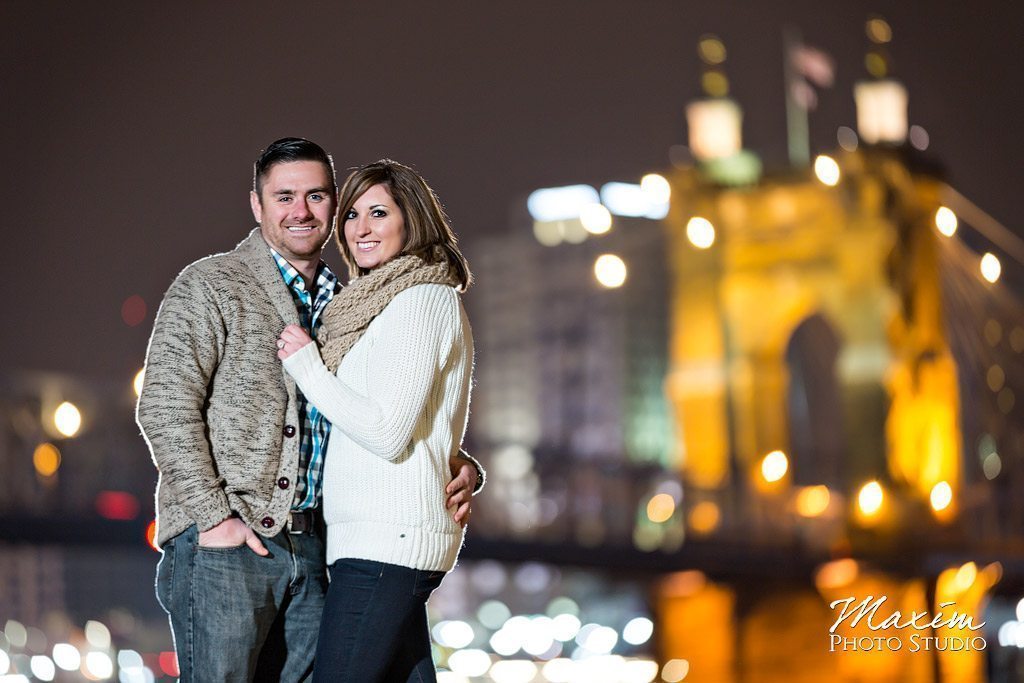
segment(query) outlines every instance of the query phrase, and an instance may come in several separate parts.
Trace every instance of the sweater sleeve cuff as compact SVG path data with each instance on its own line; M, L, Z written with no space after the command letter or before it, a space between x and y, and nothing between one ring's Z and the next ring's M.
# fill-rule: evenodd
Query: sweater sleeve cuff
M233 515L226 496L222 489L218 488L201 498L193 499L187 502L187 507L195 522L199 531L206 531Z
M284 369L300 384L310 382L319 372L328 372L321 359L317 345L313 343L308 343L283 361Z
M477 471L477 483L472 493L474 496L480 492L483 489L486 482L486 471L478 461L466 451L460 447L458 454L459 457L464 459L474 466Z

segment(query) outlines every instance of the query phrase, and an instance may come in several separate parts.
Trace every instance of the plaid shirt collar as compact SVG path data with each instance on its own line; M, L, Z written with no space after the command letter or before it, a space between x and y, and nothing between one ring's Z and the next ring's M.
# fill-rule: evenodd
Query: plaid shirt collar
M317 312L331 299L338 288L339 280L327 264L321 260L317 268L315 279L315 289L316 295L312 305L313 309ZM307 294L305 282L297 270L275 250L271 246L270 251L279 269L286 285L291 289L301 294Z

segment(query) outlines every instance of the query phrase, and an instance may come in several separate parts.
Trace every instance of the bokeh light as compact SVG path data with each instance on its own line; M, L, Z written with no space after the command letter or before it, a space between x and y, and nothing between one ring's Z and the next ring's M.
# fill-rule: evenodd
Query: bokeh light
M160 549L156 543L156 519L150 521L147 526L145 534L147 543L152 549L159 551Z
M41 681L53 681L56 674L56 668L53 661L48 657L44 655L31 656L30 665L30 669L34 677Z
M796 507L797 511L801 516L810 518L822 515L827 509L830 503L831 496L828 488L823 485L803 487L797 495L796 502Z
M100 516L112 520L131 520L138 516L140 509L140 504L138 498L130 493L122 491L100 491L95 498L95 509Z
M698 54L700 58L705 64L712 65L717 65L724 62L727 56L726 49L723 42L715 34L705 34L699 39L698 46Z
M145 368L139 370L136 374L133 379L133 386L134 392L136 396L140 396L143 387L145 372Z
M477 618L482 625L491 630L498 630L511 616L511 612L505 603L497 600L486 600L480 607L477 612Z
M769 453L762 459L760 468L762 477L768 482L776 482L782 479L788 470L788 457L780 450L776 450Z
M850 585L857 577L859 573L859 567L856 561L851 558L844 558L828 562L819 567L815 575L815 583L819 591L823 593Z
M597 280L601 285L607 288L618 288L625 282L627 275L627 268L625 262L619 257L613 254L603 254L596 259L594 266L594 273Z
M83 671L87 676L91 676L94 680L103 680L108 679L113 675L114 669L113 662L110 657L106 652L96 651L92 651L86 654L83 667Z
M147 307L143 298L138 295L132 295L124 300L121 309L121 316L123 321L127 326L132 327L138 326L145 320L147 312Z
M671 186L668 180L659 174L651 173L642 177L640 184L642 191L649 196L652 203L661 204L669 202L671 195Z
M695 216L689 219L686 228L686 235L691 244L702 249L707 249L715 242L715 229L712 223L706 218L699 216Z
M991 365L986 374L986 381L990 390L994 392L998 392L1005 386L1005 373L1000 365Z
M82 417L78 408L72 402L64 401L56 409L53 416L54 425L59 433L66 437L72 437L76 435L81 427Z
M929 147L930 141L930 137L926 129L919 125L912 125L909 129L908 139L913 147L920 151L925 151Z
M81 665L81 655L78 649L68 643L59 643L54 645L53 650L53 659L56 665L63 670L68 671L75 671L79 669Z
M98 649L109 649L111 644L111 635L107 626L98 621L92 620L86 622L84 630L86 639L91 646Z
M949 207L941 206L936 211L934 221L937 228L943 235L950 237L954 235L958 227L958 220L956 215Z
M930 493L930 502L932 509L938 512L946 510L951 505L953 497L952 489L949 483L945 481L941 481L934 486Z
M594 203L584 206L581 210L579 219L585 230L591 234L598 235L607 233L612 228L612 216L608 209L603 205L599 203Z
M892 31L890 25L883 18L875 16L868 20L865 27L867 35L870 41L877 44L884 44L892 41Z
M884 501L884 490L878 481L871 481L862 486L857 496L858 506L862 514L868 517L872 517L880 511Z
M980 263L980 268L982 276L990 283L994 283L999 280L1001 273L1001 264L997 256L987 251L983 256Z
M662 667L661 676L666 683L678 683L686 678L690 669L690 665L687 659L671 659Z
M719 507L715 502L706 500L700 502L693 506L689 513L688 520L689 526L695 533L703 535L709 534L717 529L721 520L721 512Z
M818 155L814 162L814 172L819 181L828 186L834 186L838 184L841 176L840 168L836 160L827 155Z
M636 617L628 622L623 629L623 640L632 645L640 645L645 643L650 639L653 634L654 624L649 618L643 617Z
M850 126L840 126L837 130L837 141L841 148L849 152L853 152L858 148L859 142L857 134Z
M455 652L448 658L448 665L452 671L463 676L470 677L479 677L486 674L492 663L489 655L482 650L476 649L468 649Z
M61 463L61 454L58 448L50 443L42 443L36 447L33 453L33 465L40 476L47 477L52 477L58 470Z
M671 518L675 511L676 505L674 500L671 495L665 493L661 493L653 496L648 502L646 510L647 514L649 520L655 523L662 523L667 521Z

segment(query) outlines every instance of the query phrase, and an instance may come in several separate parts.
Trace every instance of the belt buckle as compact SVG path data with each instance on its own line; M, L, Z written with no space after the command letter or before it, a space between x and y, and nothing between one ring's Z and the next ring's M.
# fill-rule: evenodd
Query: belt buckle
M303 529L297 529L294 522L296 515L303 515L302 511L289 511L286 523L286 527L289 534L299 534L303 533ZM303 525L300 521L300 526Z

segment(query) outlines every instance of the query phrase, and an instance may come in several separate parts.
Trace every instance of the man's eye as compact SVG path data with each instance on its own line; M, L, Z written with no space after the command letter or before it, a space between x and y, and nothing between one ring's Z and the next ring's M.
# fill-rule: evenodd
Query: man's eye
M319 202L323 199L323 195L314 193L309 196L310 201L315 201Z
M280 196L278 199L279 202L287 202L291 201L291 197L289 196Z

